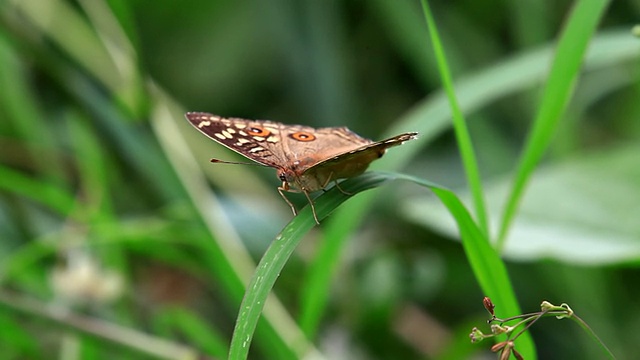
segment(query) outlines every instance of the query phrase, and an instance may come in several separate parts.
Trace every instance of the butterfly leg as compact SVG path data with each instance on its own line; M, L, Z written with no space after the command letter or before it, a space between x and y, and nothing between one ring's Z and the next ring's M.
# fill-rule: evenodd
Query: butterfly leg
M309 192L303 189L302 191L308 200L309 203L311 208L314 219L316 223L316 224L320 225L319 219L318 219L314 204L314 203L309 194Z
M327 181L324 182L324 184L322 184L322 192L326 192L330 190L327 190L327 187L331 181L331 177L333 176L333 172L331 172L327 178ZM336 185L338 184L336 181ZM335 181L337 180L332 180Z
M284 194L283 191L289 191L290 189L287 183L283 183L283 185L277 188L279 193L281 196L290 207L295 217L297 215L297 211L295 207L290 201Z
M290 207L295 217L297 215L297 211L294 206L290 201L284 194L283 191L296 192L302 192L308 200L311 207L312 213L316 224L320 225L316 212L313 200L311 198L308 191L304 189L300 190L295 190L290 188L289 184L287 182L283 182L279 188L278 186L278 191L281 196L287 203Z
M352 196L354 194L349 192L348 192L342 189L339 185L338 181L336 180L334 180L335 185L334 186L343 194L348 196Z

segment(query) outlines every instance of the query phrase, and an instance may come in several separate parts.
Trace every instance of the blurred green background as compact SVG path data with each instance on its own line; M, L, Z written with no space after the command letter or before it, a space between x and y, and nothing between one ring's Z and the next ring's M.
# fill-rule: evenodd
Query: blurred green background
M375 169L393 168L394 156L412 156L400 171L439 183L466 197L465 180L422 11L418 0L322 1L250 1L3 0L0 9L0 359L127 359L225 357L244 287L262 253L292 216L275 189L279 184L272 169L209 164L209 157L242 160L190 127L182 114L188 110L314 126L346 126L372 140L404 131L420 131L420 140L391 150ZM523 312L536 311L543 300L569 303L621 360L635 357L640 329L640 81L640 40L631 33L640 12L639 0L611 2L593 39L571 102L529 186L503 255ZM474 325L487 331L481 291L462 250L451 217L425 189L399 182L354 197L345 207L368 195L377 199L357 221L338 211L307 235L275 284L273 304L256 334L250 358L265 359L319 356L331 359L493 359L489 341L470 345L468 334ZM557 39L572 8L571 1L440 1L431 3L478 157L494 232L520 151L529 133ZM540 359L603 359L598 347L575 323L547 318L531 328ZM319 323L300 331L301 308L313 307L305 296L311 267L323 242L338 232L351 234L327 274L330 285L316 309ZM306 205L303 196L290 196L300 207Z

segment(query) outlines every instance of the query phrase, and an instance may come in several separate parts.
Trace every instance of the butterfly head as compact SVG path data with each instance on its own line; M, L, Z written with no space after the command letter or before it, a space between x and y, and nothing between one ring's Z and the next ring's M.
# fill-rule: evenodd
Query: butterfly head
M282 170L278 170L278 177L282 182L282 188L286 189L284 190L289 190L290 186L289 185L292 179L289 177L287 175L284 169L280 169Z
M328 184L322 179L325 177L319 176L314 171L310 171L313 167L314 164L318 163L318 159L311 156L292 161L288 166L278 168L277 173L278 178L283 182L282 187L298 189L299 190L313 192L324 188Z
M288 190L291 187L299 189L303 189L304 188L300 182L300 178L301 172L297 171L297 166L295 165L290 168L283 167L278 169L277 174L278 178L282 181L282 187Z

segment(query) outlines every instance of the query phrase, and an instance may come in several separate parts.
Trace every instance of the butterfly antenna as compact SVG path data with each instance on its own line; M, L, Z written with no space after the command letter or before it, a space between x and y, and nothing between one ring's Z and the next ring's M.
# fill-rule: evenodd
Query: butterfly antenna
M250 165L266 167L268 166L262 164L249 162L239 162L227 161L213 158L209 160L212 163L229 164L246 165Z

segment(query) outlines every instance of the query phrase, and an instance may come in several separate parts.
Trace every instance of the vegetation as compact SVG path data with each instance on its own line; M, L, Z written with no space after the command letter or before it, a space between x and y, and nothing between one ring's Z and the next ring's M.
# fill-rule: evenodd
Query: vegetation
M640 100L640 42L636 25L639 2L577 1L573 3L512 1L441 3L413 0L391 1L125 1L5 0L0 5L0 326L0 359L176 359L215 358L290 359L308 357L394 359L404 358L463 359L494 351L530 359L606 359L606 347L619 359L632 358L640 330L637 280L640 255ZM317 126L344 126L374 140L409 131L419 131L419 139L393 149L372 165L372 171L340 184L352 197L332 188L314 200L322 223L316 227L303 195L289 196L301 212L294 218L275 188L280 184L273 169L209 163L209 159L244 160L194 130L183 117L186 111L205 111L221 115ZM487 295L496 306L487 307L502 334L491 336L482 299ZM507 319L524 320L528 327L511 343ZM574 316L579 323L540 318L552 315Z

